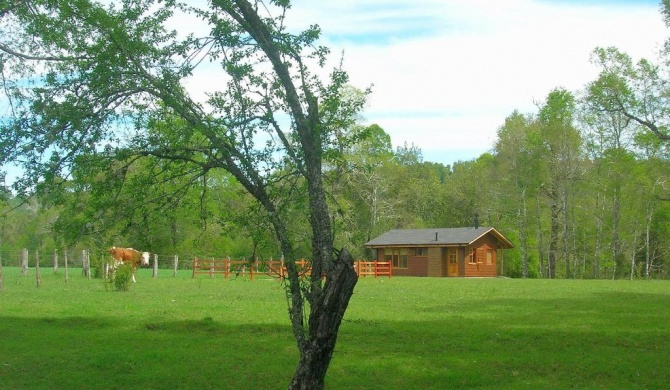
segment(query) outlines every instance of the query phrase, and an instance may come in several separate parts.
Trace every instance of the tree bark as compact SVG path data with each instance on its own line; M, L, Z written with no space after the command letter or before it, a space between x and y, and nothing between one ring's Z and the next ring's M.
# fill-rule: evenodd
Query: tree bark
M39 251L36 250L35 253L35 262L36 282L36 286L39 287L41 286L41 282L39 258Z
M292 390L318 390L324 388L324 379L334 351L340 326L357 281L357 275L353 266L353 258L346 249L343 249L327 274L323 293L319 301L312 304L309 322L309 338L299 345L300 353L300 360L288 389Z
M28 251L25 247L24 249L23 247L22 254L21 271L23 276L27 275L28 263Z
M0 291L4 290L3 289L3 277L2 260L2 255L0 252Z
M560 207L558 203L558 197L553 189L550 195L551 202L550 207L551 221L549 249L548 264L548 275L549 279L555 279L556 257L556 252L558 251L560 223Z
M651 238L651 232L652 212L648 211L645 229L646 229L645 238L645 279L650 279L651 257L651 244L650 246Z
M542 277L547 277L548 275L546 272L545 265L543 232L542 231L542 222L540 204L540 199L539 195L536 195L537 215L536 221L537 223L537 238L538 244L537 246L539 262L539 272Z
M526 191L525 187L519 190L519 187L517 183L517 194L519 194L519 201L517 211L517 229L519 233L519 245L522 261L522 278L529 278L528 262L527 239L527 233L526 229L527 221L527 212Z

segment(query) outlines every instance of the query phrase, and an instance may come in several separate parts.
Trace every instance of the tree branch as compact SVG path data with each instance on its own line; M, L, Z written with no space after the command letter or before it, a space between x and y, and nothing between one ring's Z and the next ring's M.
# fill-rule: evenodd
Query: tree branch
M71 57L67 56L34 56L18 52L5 45L0 42L0 50L8 54L25 60L46 61L60 61L83 60L90 59L90 57L82 56Z

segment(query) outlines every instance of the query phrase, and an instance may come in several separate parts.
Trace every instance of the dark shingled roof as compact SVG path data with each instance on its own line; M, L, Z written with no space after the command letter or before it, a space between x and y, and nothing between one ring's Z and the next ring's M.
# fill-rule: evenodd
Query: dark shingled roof
M400 245L421 246L436 246L469 244L481 237L489 233L493 234L500 242L503 248L511 248L515 246L500 233L495 229L491 227L480 227L476 229L473 227L466 228L444 228L422 229L409 229L391 230L366 243L365 246L372 247Z

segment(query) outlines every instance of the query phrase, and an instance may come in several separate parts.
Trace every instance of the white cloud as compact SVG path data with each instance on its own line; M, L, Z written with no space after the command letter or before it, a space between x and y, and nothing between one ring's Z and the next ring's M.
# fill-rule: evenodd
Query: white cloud
M668 34L656 4L615 4L584 6L576 2L513 0L503 2L483 1L382 0L348 1L323 0L318 2L294 1L292 21L306 25L316 23L322 27L325 44L336 53L345 50L345 68L349 71L353 84L362 88L374 83L367 116L369 122L377 123L390 134L395 145L413 143L421 148L426 156L443 156L439 162L450 163L463 157L464 149L472 152L471 159L492 148L497 129L515 108L523 112L535 112L534 102L542 101L553 88L564 87L575 92L597 76L597 69L588 62L591 51L596 47L616 46L636 59L643 57L655 60L657 51Z

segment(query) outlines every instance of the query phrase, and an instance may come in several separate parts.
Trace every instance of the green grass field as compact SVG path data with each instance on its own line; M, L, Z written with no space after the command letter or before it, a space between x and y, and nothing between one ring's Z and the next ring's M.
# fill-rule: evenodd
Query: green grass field
M360 279L340 332L337 349L326 380L327 389L665 389L670 387L670 281L619 281L398 278L388 279ZM0 294L0 389L283 389L288 385L299 356L288 323L285 293L277 280L191 278L187 270L175 278L169 270L152 279L150 270L139 270L138 283L125 293L108 289L102 281L82 278L79 269L70 270L70 284L64 284L64 273L42 268L40 288L36 287L34 269L23 277L17 268L4 267L4 287Z

